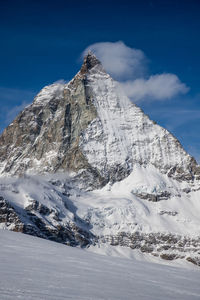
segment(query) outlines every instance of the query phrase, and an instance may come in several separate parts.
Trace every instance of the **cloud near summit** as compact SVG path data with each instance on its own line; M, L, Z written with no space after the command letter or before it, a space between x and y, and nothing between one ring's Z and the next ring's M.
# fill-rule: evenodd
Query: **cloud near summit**
M118 80L124 80L133 77L135 78L143 76L146 72L147 60L143 52L143 51L126 46L122 41L113 43L109 42L96 43L91 45L86 48L83 54L84 56L90 49L98 57L107 71L113 77Z
M148 60L143 51L138 49L130 48L121 41L117 42L106 42L96 43L89 46L84 50L83 55L85 55L90 49L99 58L107 72L115 79L119 81L126 94L135 102L150 100L152 101L157 100L167 100L179 94L184 94L188 92L189 88L183 83L179 79L176 75L171 73L153 74L147 78L148 66Z
M162 74L159 74L150 76L148 79L137 79L133 81L132 80L121 83L122 87L125 91L128 97L132 98L136 101L144 100L148 99L155 100L165 100L170 99L174 96L181 93L183 94L187 93L189 89L185 84L180 81L178 77L174 74L166 73Z

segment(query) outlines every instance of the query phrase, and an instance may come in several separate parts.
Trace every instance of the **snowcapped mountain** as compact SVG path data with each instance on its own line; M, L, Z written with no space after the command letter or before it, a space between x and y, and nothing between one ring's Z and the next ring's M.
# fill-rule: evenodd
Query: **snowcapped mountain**
M100 246L104 244L118 245L142 251L169 260L183 258L200 265L199 203L200 189L200 168L194 159L182 147L176 138L165 129L156 124L125 96L119 85L107 74L98 60L92 53L88 53L80 70L74 78L67 84L56 83L42 89L31 104L6 128L0 138L0 227L31 234L75 246Z
M43 88L35 98L33 103L25 109L3 133L0 139L0 171L2 175L21 175L25 173L39 173L63 171L86 171L93 176L97 184L101 186L110 181L121 180L131 173L137 164L144 166L153 165L162 172L174 178L192 180L200 175L200 169L193 158L185 152L178 141L168 131L157 125L152 121L136 106L128 99L118 85L103 69L102 65L93 54L89 53L85 58L84 63L80 71L70 83L64 84L57 83Z

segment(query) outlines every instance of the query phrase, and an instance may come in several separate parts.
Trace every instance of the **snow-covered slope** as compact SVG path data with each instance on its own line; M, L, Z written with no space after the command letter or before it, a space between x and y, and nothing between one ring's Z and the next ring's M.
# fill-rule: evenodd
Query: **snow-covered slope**
M121 258L103 256L76 249L59 244L29 236L0 230L0 241L1 245L0 258L0 296L1 300L15 299L34 300L32 299L43 300L67 299L84 300L104 300L108 299L113 300L130 300L134 299L141 300L166 300L170 299L191 300L199 299L200 295L200 289L199 284L200 278L200 274L198 270L159 265L154 263L142 262Z
M194 160L182 147L176 138L163 128L153 122L136 106L127 98L117 83L107 74L98 59L90 52L85 58L82 68L68 84L57 83L46 87L35 97L34 102L23 111L3 133L0 138L0 227L23 232L70 245L82 247L112 245L127 247L168 260L182 258L200 265L200 223L199 219L200 211L200 168Z
M165 174L161 174L154 166L150 168L138 166L136 170L123 180L112 185L110 183L101 189L93 191L85 191L76 186L71 177L65 175L29 176L25 178L7 178L1 179L0 188L1 192L0 207L0 228L23 232L74 246L103 248L107 245L112 245L130 248L155 257L170 260L182 258L200 266L200 260L199 256L200 248L199 225L200 206L199 201L200 191L188 191L188 184L184 182L178 182ZM155 202L147 197L160 198Z
M167 173L171 176L174 175L181 178L187 177L191 180L191 175L192 169L195 165L194 159L184 151L177 139L165 129L156 124L152 121L135 105L129 100L116 82L97 65L88 73L87 80L87 86L89 93L93 98L92 102L97 110L97 118L92 121L84 132L81 138L80 144L84 154L87 158L89 163L99 171L103 177L109 176L110 179L114 181L116 176L120 178L121 172L126 174L132 171L138 164L143 165L152 165L159 169L162 173Z

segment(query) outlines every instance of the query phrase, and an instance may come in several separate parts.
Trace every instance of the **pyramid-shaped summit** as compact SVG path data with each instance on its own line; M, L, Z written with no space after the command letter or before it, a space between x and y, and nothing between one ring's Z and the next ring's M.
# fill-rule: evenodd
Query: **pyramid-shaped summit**
M87 73L90 70L96 66L102 66L100 61L99 61L95 55L92 51L90 51L86 54L88 55L85 55L83 64L80 70L80 73L83 74Z
M135 105L129 100L119 86L104 70L100 62L90 51L85 57L82 67L75 77L68 84L55 83L43 88L35 98L32 104L25 108L17 117L4 131L0 138L0 176L44 173L69 172L87 178L86 183L94 188L102 186L109 182L119 181L126 177L134 170L135 166L153 166L163 173L180 180L191 181L199 177L199 168L193 158L187 154L178 141L168 131L157 125L152 121Z

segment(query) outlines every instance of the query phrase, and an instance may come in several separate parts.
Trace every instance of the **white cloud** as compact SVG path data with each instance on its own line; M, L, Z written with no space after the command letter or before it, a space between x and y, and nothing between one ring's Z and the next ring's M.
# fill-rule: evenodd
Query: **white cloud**
M115 79L120 80L124 80L124 79L141 77L145 73L147 66L147 60L143 52L143 51L126 46L122 41L119 41L114 43L110 42L106 42L96 43L91 45L87 47L83 53L84 56L90 50L99 58L107 72Z
M28 102L23 102L19 105L17 105L13 107L9 110L6 113L5 118L5 122L9 124L9 123L13 121L18 114L27 106L31 104Z
M63 85L67 83L69 81L67 81L63 79L58 79L60 80L56 80L56 81L52 83L55 84L59 84Z
M168 73L158 74L147 76L147 63L148 61L143 51L126 46L122 41L119 41L114 43L108 42L95 43L87 47L83 53L84 56L90 49L100 60L104 68L113 78L118 80L128 97L129 97L135 102L144 101L167 100L179 94L184 94L188 92L189 88L183 83L179 79L175 74Z
M19 101L19 98L22 101L26 101L28 99L33 99L35 92L34 91L26 90L11 88L0 87L0 101L2 101L2 100L9 103L10 101L10 103L14 102Z
M122 83L121 84L122 87L126 93L128 97L132 98L135 102L143 100L149 100L147 99L156 100L164 100L169 99L175 96L180 93L183 94L187 93L189 89L185 84L180 81L178 77L174 74L166 73L168 74L159 74L150 76L148 80L142 79L138 79L131 81L130 80Z
M19 112L23 110L33 99L36 93L36 92L28 90L24 90L11 88L0 87L0 134L6 126L8 126L11 121L17 116Z

